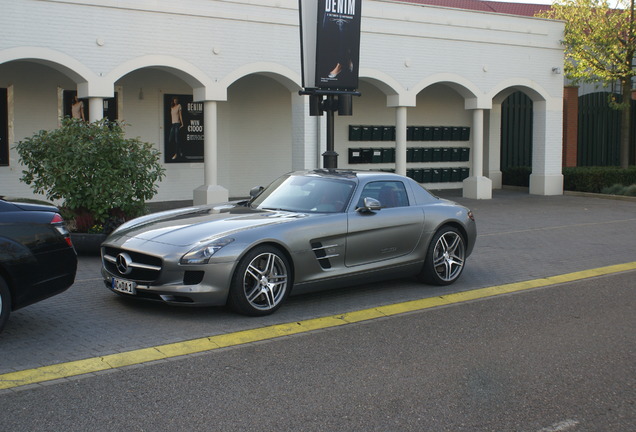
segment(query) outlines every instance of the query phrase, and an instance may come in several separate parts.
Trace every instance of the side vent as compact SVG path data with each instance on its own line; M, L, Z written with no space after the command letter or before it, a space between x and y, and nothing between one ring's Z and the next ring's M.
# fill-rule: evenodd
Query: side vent
M339 254L333 254L328 253L328 250L337 248L339 246L336 244L324 245L320 242L311 242L312 251L313 251L320 265L324 269L330 269L332 266L330 260L332 258L339 256Z

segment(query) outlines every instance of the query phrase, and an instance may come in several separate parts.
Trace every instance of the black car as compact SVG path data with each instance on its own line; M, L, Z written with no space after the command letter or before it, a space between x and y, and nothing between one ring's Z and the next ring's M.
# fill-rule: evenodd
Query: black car
M0 332L6 323L12 310L16 310L64 291L74 283L77 266L77 255L63 220L55 206L17 202L10 202L0 198Z

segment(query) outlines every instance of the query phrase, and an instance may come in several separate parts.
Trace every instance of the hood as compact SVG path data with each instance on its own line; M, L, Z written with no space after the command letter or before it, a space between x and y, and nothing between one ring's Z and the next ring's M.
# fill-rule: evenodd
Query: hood
M125 242L131 239L138 241L152 242L182 247L216 238L228 236L247 229L283 223L307 216L304 214L279 211L271 211L252 209L236 203L229 203L221 206L202 206L157 213L132 220L122 225L114 232L110 236L107 241Z

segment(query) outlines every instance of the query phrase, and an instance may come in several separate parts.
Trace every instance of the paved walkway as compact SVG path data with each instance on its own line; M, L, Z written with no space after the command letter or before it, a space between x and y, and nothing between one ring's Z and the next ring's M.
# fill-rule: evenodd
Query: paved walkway
M478 242L461 279L449 288L428 287L408 279L362 286L290 298L287 304L272 316L254 319L235 315L222 308L183 308L128 300L117 297L104 287L99 274L100 263L98 257L81 257L75 285L65 293L15 312L0 337L0 374L13 371L127 351L157 345L347 312L399 302L435 296L454 291L462 291L553 276L595 268L636 261L636 202L607 200L594 197L568 196L543 197L512 190L495 191L493 200L474 200L462 198L456 191L439 192L471 208L476 216L478 227Z

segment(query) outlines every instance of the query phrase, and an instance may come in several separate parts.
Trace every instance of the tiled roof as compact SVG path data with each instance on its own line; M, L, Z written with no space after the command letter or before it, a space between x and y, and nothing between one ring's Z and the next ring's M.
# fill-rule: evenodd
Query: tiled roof
M426 5L430 5L462 9L500 13L525 16L534 16L541 11L550 9L550 5L541 4L523 3L500 2L494 1L470 0L398 0L404 2Z

